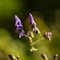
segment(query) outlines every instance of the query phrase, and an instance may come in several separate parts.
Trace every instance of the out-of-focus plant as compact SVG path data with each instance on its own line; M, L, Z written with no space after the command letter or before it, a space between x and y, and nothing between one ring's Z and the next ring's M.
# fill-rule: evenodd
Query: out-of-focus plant
M44 60L48 60L48 58L46 54L41 54L41 56Z
M54 60L57 60L58 58L58 54L55 54L54 56Z
M31 48L30 49L29 48L30 52L37 51L38 49L34 47L35 44L40 41L45 39L50 41L52 37L52 33L50 32L45 31L43 34L43 38L39 39L35 41L32 40L35 38L34 33L40 36L41 38L41 33L39 29L37 27L36 22L35 22L33 17L31 13L29 13L29 19L31 30L26 33L25 32L24 28L23 30L23 25L20 19L16 14L15 17L15 25L16 29L15 32L19 34L19 38L23 37L24 35L27 39L28 37L28 39L30 43ZM19 60L20 59L18 55L14 56L13 54L10 54L8 55L11 60ZM46 54L41 54L41 56L44 60L48 60L48 58ZM57 60L58 56L58 54L55 54L54 56L54 60Z
M18 55L14 56L14 54L9 54L8 57L12 60L19 60L19 56Z

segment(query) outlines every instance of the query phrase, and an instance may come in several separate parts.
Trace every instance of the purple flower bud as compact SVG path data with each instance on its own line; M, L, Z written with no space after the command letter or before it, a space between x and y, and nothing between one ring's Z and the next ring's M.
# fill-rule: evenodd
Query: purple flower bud
M12 60L16 59L14 58L16 57L12 54L9 54L8 57Z
M29 15L30 25L32 29L37 26L36 25L36 24L33 17L31 13L29 13Z
M58 58L58 54L55 54L54 56L54 60L57 60Z
M25 35L25 31L23 30L23 26L21 20L17 17L19 16L15 15L15 23L16 29L16 33L19 33L19 37L22 38L20 37Z

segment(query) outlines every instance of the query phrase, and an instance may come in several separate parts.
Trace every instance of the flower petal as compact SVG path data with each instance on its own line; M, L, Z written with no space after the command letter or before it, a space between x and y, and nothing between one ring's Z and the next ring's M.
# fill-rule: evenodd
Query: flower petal
M15 26L22 26L23 28L22 23L18 16L16 14L15 16Z
M25 36L25 31L23 29L19 34L19 38L21 38L21 36Z
M33 17L31 13L29 13L29 15L30 25L34 24L35 26L36 24Z

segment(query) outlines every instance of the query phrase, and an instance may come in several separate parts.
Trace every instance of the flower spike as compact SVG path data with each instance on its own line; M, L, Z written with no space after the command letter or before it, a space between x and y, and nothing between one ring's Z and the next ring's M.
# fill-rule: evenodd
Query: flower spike
M36 24L33 17L31 13L29 13L29 16L30 24L32 31L36 33L36 34L40 34L40 32L36 25Z

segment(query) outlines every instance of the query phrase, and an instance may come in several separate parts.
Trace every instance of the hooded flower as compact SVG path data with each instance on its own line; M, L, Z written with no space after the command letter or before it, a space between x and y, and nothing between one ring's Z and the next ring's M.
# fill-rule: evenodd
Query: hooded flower
M24 32L22 23L18 16L16 14L15 16L15 23L16 29L16 33L19 33L19 37L21 38L21 36L25 36L25 32Z
M40 34L40 32L36 25L36 24L33 17L31 13L29 13L29 16L30 24L32 31L36 33L36 34Z
M32 29L37 26L36 25L36 24L33 17L31 13L29 13L29 15L30 25Z

